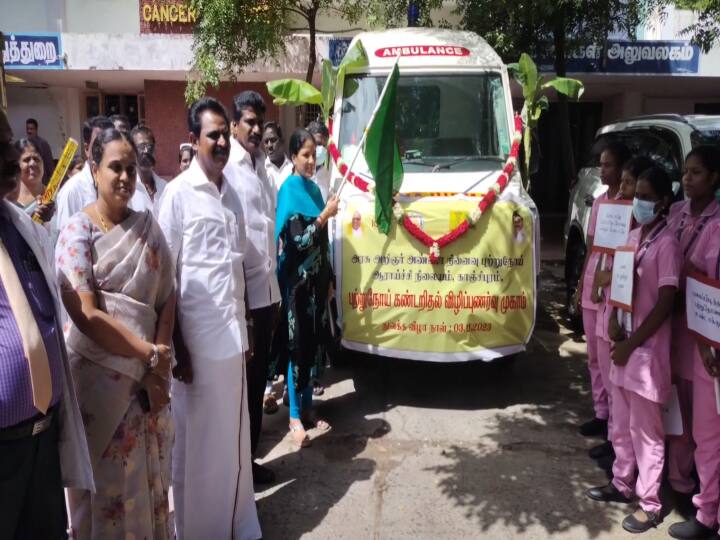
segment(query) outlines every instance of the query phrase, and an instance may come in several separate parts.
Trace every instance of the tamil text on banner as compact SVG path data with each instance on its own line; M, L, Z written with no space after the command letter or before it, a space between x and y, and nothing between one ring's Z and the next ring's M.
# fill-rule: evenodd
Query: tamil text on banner
M596 226L593 242L593 250L602 252L612 254L616 248L626 244L631 225L632 217L632 201L601 201L598 206Z
M709 278L696 272L692 272L688 276L686 282L686 304L688 327L691 333L707 344L720 350L720 281Z
M490 359L513 350L522 350L532 331L535 309L534 224L532 212L523 205L507 201L497 202L469 232L444 250L438 264L430 264L426 248L421 245L393 220L388 235L380 233L374 221L374 204L369 199L350 199L339 224L342 228L342 270L341 281L343 342L351 348L385 353L390 356L432 360L466 360L475 358ZM477 205L477 199L426 199L401 204L415 224L432 236L436 237L459 225Z
M6 70L64 69L63 57L60 33L26 33L22 34L8 33L4 35L5 45L3 52L3 65Z
M614 306L629 312L632 311L634 279L634 263L635 251L634 247L628 246L618 247L615 253L613 264L609 303Z

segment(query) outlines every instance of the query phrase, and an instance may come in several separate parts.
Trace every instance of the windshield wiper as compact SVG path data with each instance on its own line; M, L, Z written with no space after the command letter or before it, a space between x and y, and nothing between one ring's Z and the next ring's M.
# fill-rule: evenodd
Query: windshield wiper
M458 164L466 162L475 161L489 161L498 162L502 163L504 161L501 157L497 156L465 156L465 157L457 159L445 164L437 164L438 169L449 169L453 167Z

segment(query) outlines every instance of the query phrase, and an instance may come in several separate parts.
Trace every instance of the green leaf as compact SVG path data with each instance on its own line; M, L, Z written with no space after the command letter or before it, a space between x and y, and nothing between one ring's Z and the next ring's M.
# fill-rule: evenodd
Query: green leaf
M536 64L528 54L522 53L518 64L520 72L524 78L523 91L524 98L528 101L534 101L537 87L538 85L538 72Z
M337 71L329 60L325 59L322 62L322 81L321 92L323 100L322 108L324 120L326 124L331 112L334 104L336 91Z
M357 40L352 47L348 49L338 68L338 79L342 79L345 73L348 68L357 69L365 67L368 65L368 60L366 52L360 40Z
M579 99L584 92L584 86L582 82L578 80L568 78L558 77L549 81L542 85L542 89L553 88L558 92L567 96L573 99Z
M282 79L280 80L270 81L266 83L269 94L274 97L274 103L278 105L284 105L297 106L307 104L323 105L323 96L321 92L312 85L304 81L296 79Z

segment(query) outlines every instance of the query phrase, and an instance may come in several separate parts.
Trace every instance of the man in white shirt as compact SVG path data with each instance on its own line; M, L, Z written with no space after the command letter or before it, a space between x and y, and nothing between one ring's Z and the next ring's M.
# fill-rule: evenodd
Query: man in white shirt
M328 154L327 150L327 146L329 139L329 131L325 125L317 121L314 121L309 123L306 129L312 134L316 144L316 172L313 179L319 187L324 201L328 200L331 179L330 175L330 171L326 165L327 158Z
M139 125L132 129L130 134L137 151L137 179L135 192L129 205L133 210L141 212L149 210L157 217L160 199L167 183L153 171L156 162L155 153L155 139L152 131L148 126Z
M158 219L175 261L178 286L178 314L174 340L177 364L171 391L176 434L173 452L173 484L177 539L216 538L255 540L262 536L257 516L253 490L244 356L248 346L245 312L245 289L243 265L246 243L242 204L222 173L230 154L230 121L224 108L216 99L204 97L193 104L188 115L191 139L197 146L197 153L189 168L168 185L161 201Z
M268 178L277 192L279 190L286 178L292 174L293 168L292 162L288 158L285 152L284 145L284 141L281 128L276 122L271 121L265 123L262 139L262 144L266 155L265 166Z
M230 158L224 172L230 184L238 194L243 206L248 244L244 263L247 297L250 310L249 330L252 334L253 353L247 361L248 405L250 415L251 449L254 456L261 431L263 411L263 398L267 380L272 338L277 321L280 298L280 293L276 273L275 219L276 191L267 178L265 167L265 157L261 150L264 116L266 109L263 99L256 91L246 91L234 96L234 104ZM253 476L256 483L272 483L276 477L273 472L253 461Z
M105 129L114 127L113 123L105 116L95 116L85 122L82 129L83 150L86 160L83 169L67 181L58 192L56 200L56 211L54 228L57 232L63 229L70 217L97 200L97 193L91 171L91 152L92 144L99 133Z

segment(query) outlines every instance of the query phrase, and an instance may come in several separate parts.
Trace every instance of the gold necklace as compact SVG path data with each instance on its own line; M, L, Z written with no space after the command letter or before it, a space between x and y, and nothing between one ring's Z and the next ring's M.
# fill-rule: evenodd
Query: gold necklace
M101 227L106 234L109 230L109 229L105 221L100 213L97 209L98 208L94 208L96 214L100 222Z

